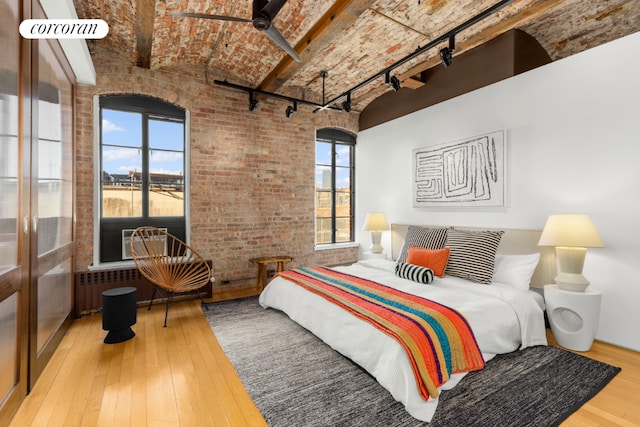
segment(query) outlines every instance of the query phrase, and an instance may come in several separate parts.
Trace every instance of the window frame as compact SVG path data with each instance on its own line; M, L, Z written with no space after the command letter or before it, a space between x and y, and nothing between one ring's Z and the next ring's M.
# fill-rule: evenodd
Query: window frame
M125 259L118 260L108 259L103 261L103 248L114 246L114 236L104 238L105 224L114 234L116 229L133 228L142 225L149 225L164 228L186 242L190 243L189 211L190 177L189 167L190 149L190 111L151 96L133 94L135 95L98 95L94 97L94 216L93 263L91 268L100 268L101 264L111 268L114 264L132 264L133 260ZM151 191L151 184L148 179L150 165L148 161L143 163L143 169L141 173L146 185L142 189L143 208L142 216L128 217L103 217L102 196L102 109L116 110L125 112L142 113L143 117L142 137L143 141L142 156L149 155L149 122L153 120L163 120L182 123L184 131L183 136L183 190L184 204L182 216L150 216L149 207L149 191Z
M315 139L316 147L316 158L314 162L314 177L318 170L317 168L323 164L317 162L317 143L319 142L331 144L331 165L324 165L331 167L331 188L329 192L331 193L331 242L321 243L318 242L318 221L320 218L318 215L318 199L319 187L314 182L314 200L315 204L314 213L314 239L316 249L325 249L343 246L350 246L355 244L355 153L356 136L344 130L333 128L323 128L317 130ZM339 193L336 185L337 169L345 167L338 165L336 153L339 146L346 146L350 147L349 171L349 187L350 201L349 216L337 216L337 200ZM350 222L350 237L348 241L337 242L337 221L341 218L349 218Z

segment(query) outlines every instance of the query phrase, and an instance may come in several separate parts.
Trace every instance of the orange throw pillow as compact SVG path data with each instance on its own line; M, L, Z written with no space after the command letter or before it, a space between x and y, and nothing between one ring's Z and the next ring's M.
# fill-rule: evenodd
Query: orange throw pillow
M451 249L447 247L440 249L428 249L411 246L408 251L406 263L412 264L430 268L437 277L444 277L446 267Z

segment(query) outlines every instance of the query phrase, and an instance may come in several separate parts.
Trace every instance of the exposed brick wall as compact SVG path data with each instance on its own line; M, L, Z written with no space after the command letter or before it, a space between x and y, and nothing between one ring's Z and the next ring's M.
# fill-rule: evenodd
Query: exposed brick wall
M191 113L190 204L191 244L206 257L213 260L216 278L232 280L230 287L254 284L253 280L236 280L256 277L256 267L247 260L252 257L280 254L287 254L296 258L292 265L332 264L356 261L357 248L320 251L314 251L314 189L315 129L323 127L336 127L357 132L358 114L326 111L314 115L311 107L301 106L291 119L285 117L286 101L262 98L256 111L248 112L248 98L246 93L206 84L203 68L190 68L149 70L131 66L112 52L100 49L92 54L98 77L96 87L80 85L77 92L76 138L77 194L77 270L84 270L91 264L93 255L93 111L92 100L94 95L135 93L156 97L188 109Z

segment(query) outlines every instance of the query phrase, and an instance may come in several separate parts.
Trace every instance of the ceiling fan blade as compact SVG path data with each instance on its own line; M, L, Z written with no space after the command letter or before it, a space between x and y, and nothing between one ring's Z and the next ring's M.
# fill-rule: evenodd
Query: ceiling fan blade
M281 48L291 56L294 60L298 62L302 62L302 60L295 51L288 43L276 28L272 25L267 29L262 31Z
M177 12L171 12L171 15L185 17L197 18L208 19L229 21L238 22L253 22L249 19L227 16L207 14L199 13Z
M271 0L263 7L261 12L267 16L272 20L278 13L285 4L286 4L287 0Z

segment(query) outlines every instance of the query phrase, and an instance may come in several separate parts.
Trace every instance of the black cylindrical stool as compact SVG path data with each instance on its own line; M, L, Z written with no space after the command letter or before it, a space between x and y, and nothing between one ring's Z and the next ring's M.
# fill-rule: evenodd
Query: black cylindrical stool
M103 291L102 298L103 330L109 331L103 343L119 343L132 338L136 335L130 327L136 323L137 316L136 293L138 288L132 287L121 287Z

